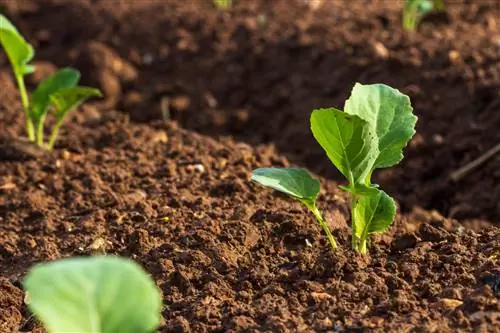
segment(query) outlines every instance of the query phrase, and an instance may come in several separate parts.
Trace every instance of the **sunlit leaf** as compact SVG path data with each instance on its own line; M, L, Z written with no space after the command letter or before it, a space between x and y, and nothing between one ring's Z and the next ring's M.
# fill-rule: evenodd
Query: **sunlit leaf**
M77 70L69 68L65 68L60 70L53 75L47 78L40 83L34 92L31 99L31 105L30 114L34 122L37 123L48 112L48 108L51 102L51 95L52 95L61 90L75 87L80 79L80 75Z
M70 332L80 333L152 333L158 326L160 322L161 300L160 292L152 280L139 265L130 260L117 257L103 256L87 258L71 258L43 264L34 267L25 278L23 284L29 296L29 308L43 323L48 331L52 333Z
M66 114L72 110L80 105L88 99L92 97L98 97L102 96L101 92L96 88L77 86L76 87L61 89L54 93L50 96L51 102L55 105L54 112L58 120L63 119Z
M337 168L349 181L351 188L358 184L363 184L373 165L378 155L377 140L372 129L366 121L355 115L351 115L333 108L314 110L311 116L311 129L315 138L325 151L332 162Z
M412 108L409 97L395 89L383 84L362 85L357 82L353 89L350 97L346 102L344 111L349 114L356 115L365 120L376 134L379 153L373 168L383 168L392 166L400 162L403 157L403 149L415 133L415 126L417 118L412 112Z
M0 14L0 41L9 59L16 77L20 77L33 72L35 68L28 63L33 59L34 53L33 47L29 44L26 41L19 33L12 23L4 16Z

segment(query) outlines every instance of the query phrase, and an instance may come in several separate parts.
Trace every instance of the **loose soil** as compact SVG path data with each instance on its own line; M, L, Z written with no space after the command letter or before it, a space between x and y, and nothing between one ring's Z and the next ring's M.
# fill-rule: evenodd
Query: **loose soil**
M101 87L106 98L81 108L64 129L55 152L45 154L22 142L23 121L15 88L3 52L0 57L0 332L44 332L25 307L20 282L31 264L68 256L104 253L128 256L141 263L155 280L165 296L161 332L472 332L496 332L500 326L500 228L500 158L494 157L458 182L449 181L449 174L500 142L500 38L499 5L494 1L449 4L447 12L430 16L415 35L400 29L400 5L385 1L326 1L316 10L301 1L240 1L227 13L213 9L210 1L127 2L95 1L1 1L0 6L36 47L39 72L29 79L31 87L59 66L74 66L82 70L84 83ZM419 117L418 134L408 148L405 161L399 167L377 174L380 184L397 197L401 212L389 234L373 237L367 258L349 251L349 214L346 196L338 188L338 176L310 136L307 119L312 108L333 105L341 107L355 81L388 83L409 94ZM343 248L333 253L313 217L297 203L248 181L253 167L286 165L306 166L318 174L323 187L320 205Z

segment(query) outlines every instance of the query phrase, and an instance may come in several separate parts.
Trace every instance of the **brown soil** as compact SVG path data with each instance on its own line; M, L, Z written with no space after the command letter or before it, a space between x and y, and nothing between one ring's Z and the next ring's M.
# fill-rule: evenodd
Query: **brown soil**
M496 332L500 326L500 228L500 158L494 157L457 183L449 180L450 173L500 142L500 9L496 1L449 4L447 13L432 15L415 35L400 29L399 7L388 1L327 1L316 11L299 1L239 1L228 14L213 9L210 1L129 2L93 1L1 1L0 6L36 47L39 72L29 79L32 86L57 66L72 65L82 70L85 83L99 86L107 94L102 101L83 107L65 127L55 152L47 155L19 142L23 130L16 93L5 59L0 51L0 269L0 332L43 332L24 307L20 281L32 263L68 256L106 253L128 256L143 264L164 292L163 332L308 332L312 331L349 332ZM410 95L419 118L418 131L401 166L378 174L379 183L396 196L402 210L389 234L375 237L365 259L349 250L349 217L346 197L337 187L337 175L309 134L307 119L312 108L333 105L341 107L355 81L389 83ZM320 204L343 248L333 254L313 218L299 204L248 182L253 167L292 164L308 167L323 176ZM162 111L175 121L161 122Z

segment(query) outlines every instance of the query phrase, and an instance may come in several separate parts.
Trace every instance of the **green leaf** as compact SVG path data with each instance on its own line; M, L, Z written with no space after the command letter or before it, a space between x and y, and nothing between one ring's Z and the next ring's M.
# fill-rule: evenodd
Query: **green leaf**
M289 195L298 200L308 208L312 212L325 233L329 242L333 249L337 248L337 243L321 213L316 206L316 201L320 191L320 183L317 179L313 178L307 170L294 168L260 168L253 171L252 180L266 186Z
M317 179L313 178L307 170L294 168L260 168L253 171L252 180L266 186L291 196L301 201L307 205L314 205L320 190L320 183Z
M367 176L371 170L378 155L377 140L373 131L366 121L355 115L351 115L333 108L314 110L311 116L311 129L315 138L326 152L329 158L337 168L349 181L351 189L358 184L363 184Z
M116 257L101 256L88 258L74 258L64 259L36 266L30 271L23 284L28 294L30 310L42 321L49 332L100 333L152 333L160 324L161 298L160 292L152 280L139 265L130 260Z
M60 70L53 75L47 78L40 83L32 95L31 103L30 115L34 123L38 123L46 114L48 112L48 108L51 102L51 95L63 89L71 88L76 86L80 78L80 75L78 71L70 68L65 68Z
M403 149L415 133L415 126L417 118L412 112L412 108L409 97L395 89L383 84L364 85L356 83L352 91L350 98L346 101L345 108L345 112L352 115L356 115L368 122L377 136L379 154L373 168L385 168L395 165L401 161L403 157Z
M354 195L372 195L376 194L378 190L377 190L379 186L376 184L364 185L366 184L356 184L352 187L343 185L338 186L343 190L353 194Z
M232 4L232 0L213 0L217 8L223 10L227 10L231 8Z
M25 40L19 33L13 24L4 16L0 14L0 42L6 53L12 66L15 76L18 77L34 72L34 67L28 64L33 59L34 53L33 47L25 41Z
M76 87L61 89L51 95L50 98L55 107L54 112L58 121L62 120L66 114L83 103L89 98L94 97L100 97L102 96L101 92L97 89L89 87L78 86Z
M353 213L353 232L360 240L366 240L369 234L385 232L390 226L394 220L396 213L396 205L393 199L382 190L377 190L376 195L364 195L359 197L356 202Z

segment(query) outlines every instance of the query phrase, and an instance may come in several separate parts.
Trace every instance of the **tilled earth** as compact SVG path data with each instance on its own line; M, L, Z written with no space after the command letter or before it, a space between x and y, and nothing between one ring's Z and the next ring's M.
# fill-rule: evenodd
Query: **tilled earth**
M448 175L500 142L500 11L495 1L449 4L447 12L431 15L414 35L400 29L400 7L386 1L325 1L316 9L302 1L240 1L227 13L215 10L209 1L121 1L0 1L0 5L36 48L39 72L28 80L32 87L57 66L73 65L82 71L84 82L102 88L106 98L82 107L67 124L54 153L42 153L20 143L23 122L16 91L5 57L0 53L0 332L44 332L25 307L20 282L31 264L67 256L103 253L125 255L143 264L164 293L163 332L310 332L314 331L445 332L496 332L500 326L500 228L500 158L494 157L455 183ZM338 188L337 175L309 133L308 117L312 108L333 105L341 107L355 81L388 83L410 95L419 118L418 133L408 148L405 161L399 167L378 174L379 183L399 200L400 212L390 233L373 238L367 258L350 251L348 199ZM313 217L297 203L249 182L252 168L287 164L309 167L321 177L323 192L319 203L343 248L333 253Z

